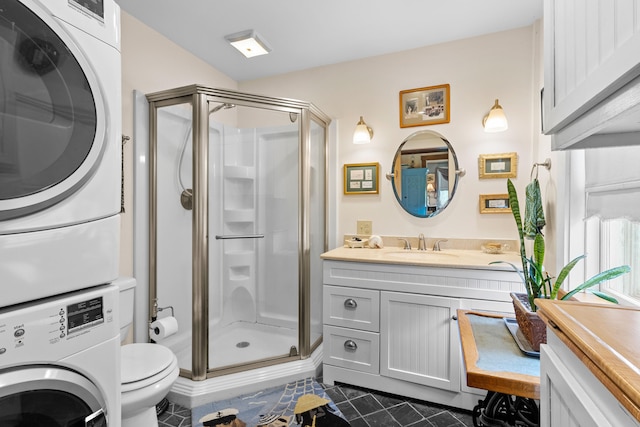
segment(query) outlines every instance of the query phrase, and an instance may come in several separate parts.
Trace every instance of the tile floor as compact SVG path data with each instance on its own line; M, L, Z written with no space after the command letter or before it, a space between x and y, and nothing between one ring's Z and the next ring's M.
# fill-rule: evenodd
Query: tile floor
M473 427L472 416L470 412L434 404L341 384L333 386L323 384L327 393L353 427ZM191 427L190 410L171 403L166 412L159 417L159 427Z

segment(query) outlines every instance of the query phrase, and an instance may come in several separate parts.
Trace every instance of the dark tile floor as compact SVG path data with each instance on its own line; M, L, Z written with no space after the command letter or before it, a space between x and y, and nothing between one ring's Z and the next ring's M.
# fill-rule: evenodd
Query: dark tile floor
M323 385L327 393L350 423L351 427L473 427L472 416L470 412L434 404L341 384L335 386ZM191 427L190 410L171 403L166 412L159 417L159 427Z
M179 405L173 403L169 403L167 410L162 414L158 416L158 427L191 427L191 409L185 408Z

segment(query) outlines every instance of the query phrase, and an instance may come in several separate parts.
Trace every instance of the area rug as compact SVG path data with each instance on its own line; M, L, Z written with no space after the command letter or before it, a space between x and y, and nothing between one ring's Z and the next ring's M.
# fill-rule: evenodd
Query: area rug
M312 378L308 378L281 386L266 389L258 392L229 399L206 404L192 409L192 427L203 427L203 423L198 421L206 415L231 409L237 410L237 418L243 421L249 427L256 427L270 415L277 416L283 415L289 417L289 426L297 426L294 414L294 409L299 397L306 394L314 394L328 400L329 408L336 414L344 418L340 411L326 393L321 385Z

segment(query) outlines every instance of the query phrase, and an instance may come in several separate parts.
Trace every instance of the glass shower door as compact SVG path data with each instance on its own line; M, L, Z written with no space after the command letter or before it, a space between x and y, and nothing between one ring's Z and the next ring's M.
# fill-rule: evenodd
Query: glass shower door
M297 355L299 328L298 321L299 247L299 157L299 115L283 111L261 109L245 106L236 106L237 125L216 124L216 114L209 117L209 178L209 222L210 226L209 279L209 371L289 356Z

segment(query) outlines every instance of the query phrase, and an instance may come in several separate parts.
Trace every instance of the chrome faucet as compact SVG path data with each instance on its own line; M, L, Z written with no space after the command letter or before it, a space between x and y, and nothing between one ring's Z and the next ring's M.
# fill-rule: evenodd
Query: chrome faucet
M425 237L423 233L420 233L418 237L418 248L417 250L421 251L425 251L426 249L426 244Z
M411 250L411 246L409 241L408 239L400 238L398 240L404 241L404 249L407 250Z
M433 247L433 251L441 251L440 244L440 243L449 241L446 239L440 239L435 242Z

